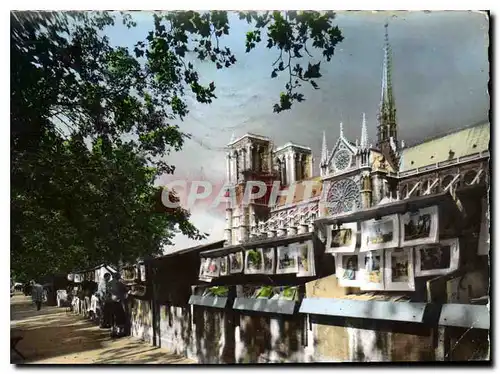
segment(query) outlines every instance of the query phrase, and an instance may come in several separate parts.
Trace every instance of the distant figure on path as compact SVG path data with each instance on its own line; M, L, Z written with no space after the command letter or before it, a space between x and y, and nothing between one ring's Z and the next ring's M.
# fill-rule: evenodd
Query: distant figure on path
M38 312L41 308L42 302L44 294L44 291L42 286L38 283L33 280L30 282L32 290L32 299L35 304L36 304L37 310Z

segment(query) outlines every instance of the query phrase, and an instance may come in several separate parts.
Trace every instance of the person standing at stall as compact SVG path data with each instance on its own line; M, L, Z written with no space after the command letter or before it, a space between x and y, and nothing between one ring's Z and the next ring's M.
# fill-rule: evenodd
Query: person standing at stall
M122 281L119 273L115 273L112 279L109 283L109 287L111 295L112 315L112 337L118 337L127 335L128 331L128 325L127 321L128 317L126 301L127 295L127 288Z
M110 306L111 300L111 296L109 284L111 276L109 273L106 273L103 278L99 283L98 288L98 292L97 292L99 300L101 313L101 317L100 328L107 328L111 326L111 304Z
M44 291L43 286L33 280L30 282L31 288L32 300L35 304L37 308L37 312L41 310L42 300L43 302Z

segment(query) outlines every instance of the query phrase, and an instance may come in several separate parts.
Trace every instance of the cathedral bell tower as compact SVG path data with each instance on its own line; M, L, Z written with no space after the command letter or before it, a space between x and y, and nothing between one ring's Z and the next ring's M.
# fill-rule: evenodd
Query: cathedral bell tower
M388 25L386 22L385 27L385 33L384 54L381 97L378 114L377 143L377 147L394 170L398 169L399 162L397 145L398 147L397 131L396 110L393 91L392 80L392 50L389 43L388 32Z

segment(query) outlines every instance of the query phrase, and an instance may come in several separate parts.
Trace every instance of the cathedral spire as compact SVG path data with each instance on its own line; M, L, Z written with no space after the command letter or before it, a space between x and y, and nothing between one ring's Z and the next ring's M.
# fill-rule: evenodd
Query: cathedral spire
M377 142L377 146L388 160L392 161L393 164L397 165L395 152L391 146L391 143L397 144L397 132L396 111L392 81L392 50L389 43L388 30L388 23L385 23L385 30L384 53L381 93L381 96L378 115Z
M328 162L328 152L326 138L325 132L323 130L323 138L321 156L321 166L326 165Z
M342 138L344 137L343 128L343 124L344 123L340 122L340 137Z
M368 148L368 138L366 120L366 116L364 112L363 114L363 119L362 123L361 136L360 146L363 150L364 149Z

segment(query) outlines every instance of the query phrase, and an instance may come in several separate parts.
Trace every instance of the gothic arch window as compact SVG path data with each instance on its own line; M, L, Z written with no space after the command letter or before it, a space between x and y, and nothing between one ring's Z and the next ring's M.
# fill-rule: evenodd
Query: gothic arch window
M239 180L240 162L240 156L238 152L236 150L234 154L235 162L235 176L237 182Z
M300 154L295 154L294 157L294 163L296 176L296 180L298 181L302 179L302 175L301 160L302 155Z
M359 209L361 206L359 184L350 179L343 179L332 183L326 197L326 203L327 209L330 215L334 215L352 211Z

